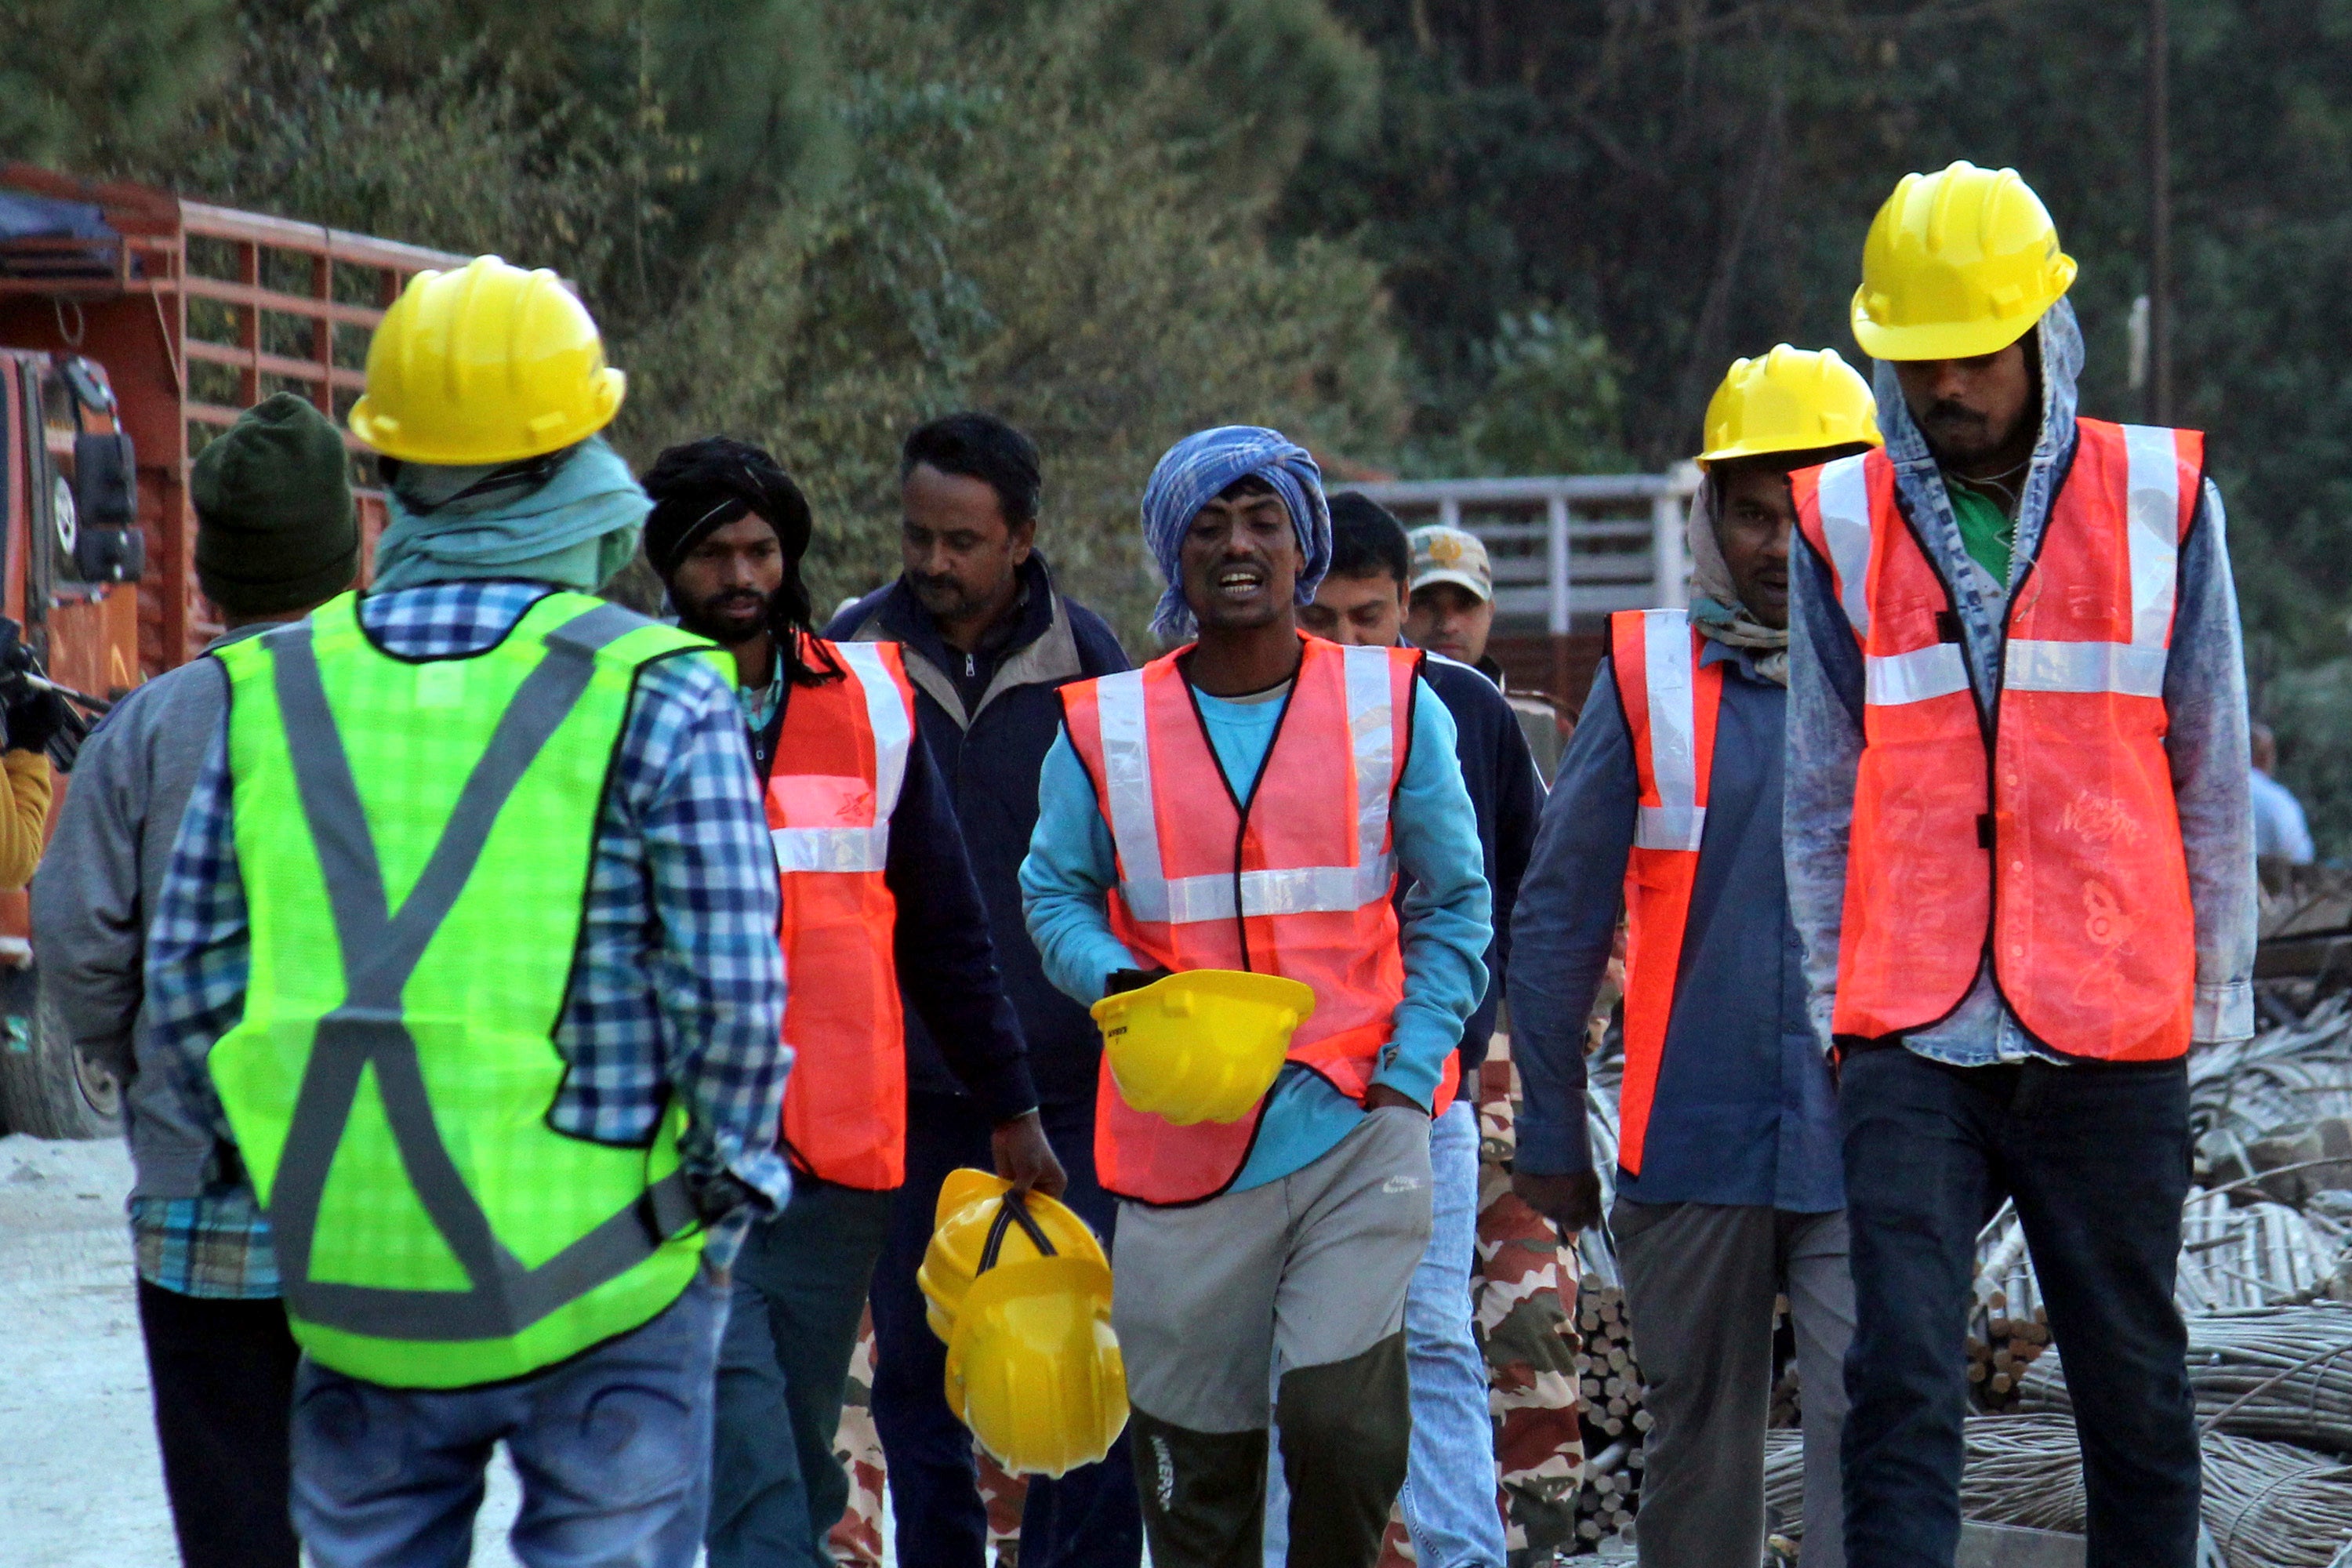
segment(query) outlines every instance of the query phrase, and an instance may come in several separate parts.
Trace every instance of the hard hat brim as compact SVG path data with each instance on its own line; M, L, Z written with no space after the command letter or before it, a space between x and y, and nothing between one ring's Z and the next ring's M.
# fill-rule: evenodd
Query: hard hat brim
M377 417L372 399L364 393L354 404L346 421L352 435L379 455L405 462L454 467L490 466L527 460L582 442L610 426L625 399L626 373L608 366L597 374L593 409L583 418L568 422L527 439L500 442L488 438L491 433L480 432L483 438L465 443L437 444L430 440L409 440L394 422Z
M1745 440L1701 453L1693 459L1703 470L1717 463L1748 458L1801 453L1843 454L1857 448L1883 447L1884 437L1874 432L1868 439L1857 437L1841 441L1803 443L1794 441L1778 442L1766 438ZM1832 460L1825 455L1823 461Z
M1857 343L1871 359L1899 363L1970 358L1994 353L2021 340L2066 293L2076 272L2072 259L2061 256L2059 287L2033 307L2012 315L1972 321L1930 322L1899 326L1884 324L1872 318L1865 308L1866 287L1857 287L1851 302L1851 327Z

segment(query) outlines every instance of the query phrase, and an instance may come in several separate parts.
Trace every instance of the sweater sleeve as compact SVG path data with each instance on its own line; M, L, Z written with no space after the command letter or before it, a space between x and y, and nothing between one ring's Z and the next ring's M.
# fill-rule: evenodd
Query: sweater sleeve
M56 835L31 889L33 934L46 988L76 1048L127 1083L136 1071L132 1032L143 994L143 951L146 934L141 858L146 823L139 743L145 731L125 711L90 735L77 761L73 787L59 809Z
M0 755L9 796L5 812L0 812L0 889L21 889L31 881L42 858L47 814L52 793L50 765L44 752L12 748Z
M1055 740L1041 769L1038 820L1019 874L1025 920L1045 973L1055 988L1088 1006L1104 995L1108 975L1120 969L1139 967L1139 962L1112 933L1108 920L1108 897L1118 878L1114 847L1096 799L1094 785L1063 731Z
M2246 1039L2254 1030L2252 983L2258 921L2252 820L2248 711L2242 640L2221 495L2210 481L2180 556L2178 605L2163 692L2168 719L2167 746L2192 902L2196 963L2193 1034L2200 1043Z
M1509 974L1513 1058L1522 1079L1524 1104L1517 1128L1517 1168L1538 1174L1580 1173L1593 1165L1586 1117L1586 1025L1612 951L1639 802L1639 778L1611 666L1603 661L1556 777L1513 918L1516 959Z
M1412 748L1393 804L1391 821L1398 877L1412 883L1402 907L1403 995L1394 1014L1394 1032L1374 1079L1428 1109L1459 1045L1465 1022L1485 994L1487 977L1484 958L1492 935L1493 906L1475 817L1457 754L1457 729L1450 712L1425 681L1417 680Z
M898 906L893 946L900 985L955 1075L985 1107L992 1121L1002 1122L1037 1108L1023 1035L998 968L987 917L953 806L929 746L917 736L891 823L885 879Z
M1525 736L1513 711L1496 749L1495 818L1496 864L1492 893L1496 953L1499 973L1490 977L1490 984L1507 994L1512 950L1512 916L1535 846L1546 798L1545 788Z

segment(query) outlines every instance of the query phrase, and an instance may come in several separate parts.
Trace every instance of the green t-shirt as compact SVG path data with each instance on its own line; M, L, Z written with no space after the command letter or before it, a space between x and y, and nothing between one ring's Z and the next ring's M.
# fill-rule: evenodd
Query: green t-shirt
M1962 483L1948 482L1947 489L1966 551L1999 584L2007 585L2015 531L2014 521L1999 503Z

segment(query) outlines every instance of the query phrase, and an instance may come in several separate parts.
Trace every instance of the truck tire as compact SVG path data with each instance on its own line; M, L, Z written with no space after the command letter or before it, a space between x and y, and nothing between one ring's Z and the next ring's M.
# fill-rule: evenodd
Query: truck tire
M98 1139L121 1134L121 1088L110 1070L79 1058L66 1031L38 996L37 976L30 969L0 970L0 1129L42 1139Z

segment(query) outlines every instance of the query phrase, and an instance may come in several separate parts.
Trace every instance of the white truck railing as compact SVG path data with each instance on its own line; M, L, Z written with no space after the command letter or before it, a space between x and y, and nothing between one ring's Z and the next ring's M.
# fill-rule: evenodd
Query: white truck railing
M1665 475L1559 476L1370 482L1349 486L1387 507L1409 528L1433 521L1468 529L1486 543L1494 568L1498 630L1545 631L1558 637L1614 610L1684 605L1687 600L1688 564L1685 542L1688 504L1699 480L1696 467L1685 462Z

